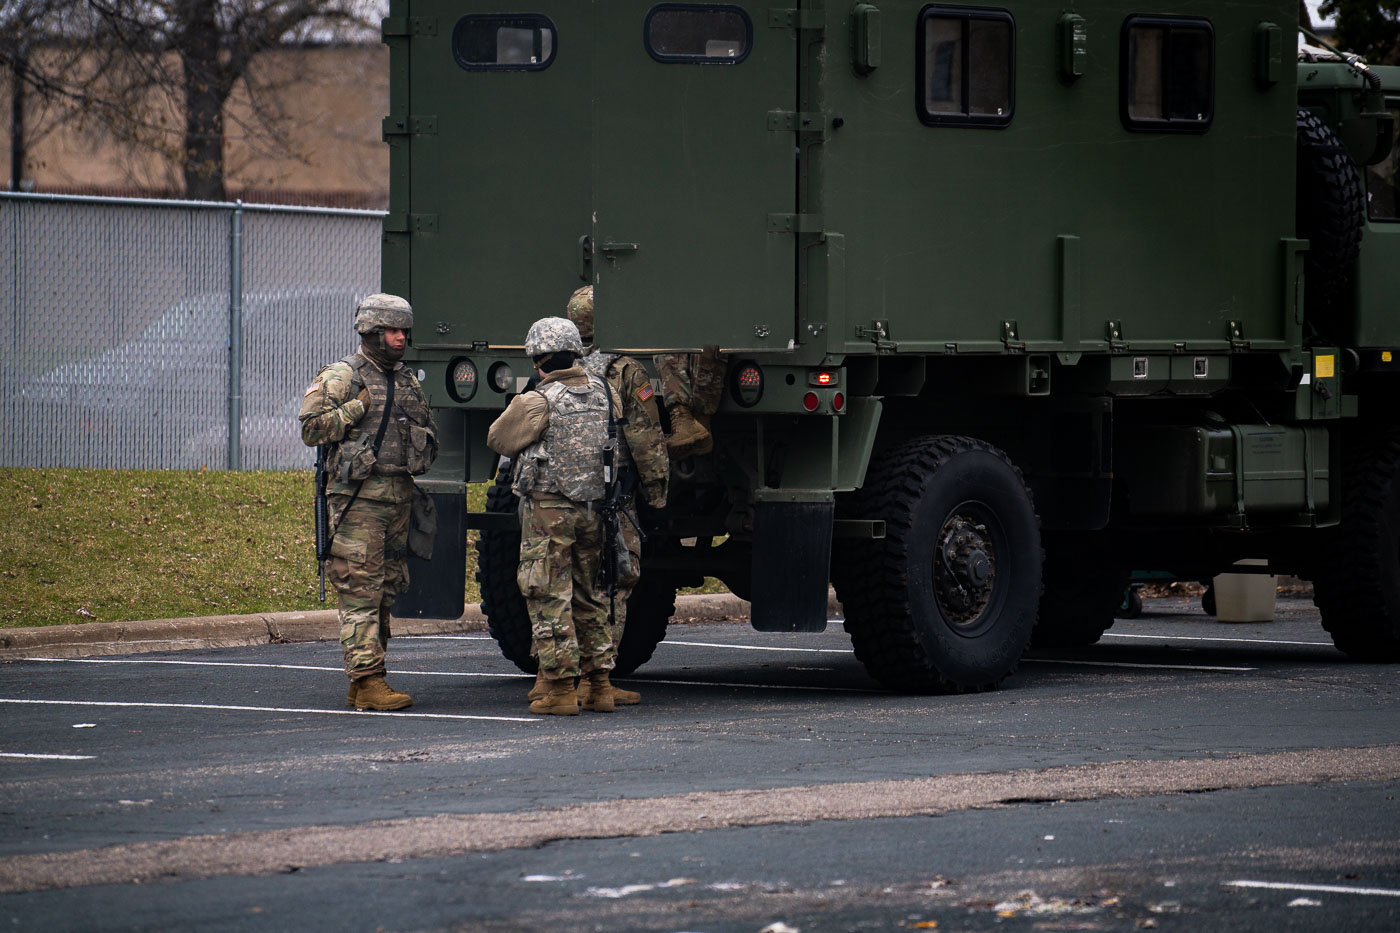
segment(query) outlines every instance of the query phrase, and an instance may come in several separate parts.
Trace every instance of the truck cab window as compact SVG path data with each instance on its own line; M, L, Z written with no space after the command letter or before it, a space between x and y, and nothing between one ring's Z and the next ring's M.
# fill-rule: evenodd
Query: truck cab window
M998 9L929 5L921 11L918 28L919 50L917 65L919 87L918 106L920 119L928 125L1003 126L1010 122L1014 105L1014 21L1009 13Z
M1389 109L1395 122L1392 129L1392 145L1388 155L1381 162L1367 167L1366 172L1368 218L1373 221L1400 222L1400 199L1397 190L1397 172L1400 168L1400 155L1395 144L1400 141L1400 109L1393 102Z
M742 8L729 4L658 4L650 10L644 23L644 35L647 51L655 60L666 63L735 64L747 57L752 46L753 32L752 22Z
M1205 133L1213 118L1214 67L1214 33L1208 20L1136 16L1125 21L1122 37L1122 115L1125 126L1130 130Z
M537 14L474 14L462 16L454 27L452 45L454 59L460 67L469 71L486 70L542 70L552 64L556 46L556 29L547 17Z

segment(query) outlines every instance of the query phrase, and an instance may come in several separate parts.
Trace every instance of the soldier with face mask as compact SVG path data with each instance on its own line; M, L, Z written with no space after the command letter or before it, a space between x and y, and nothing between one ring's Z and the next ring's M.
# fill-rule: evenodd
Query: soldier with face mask
M608 442L609 396L605 382L578 364L584 349L576 325L563 318L545 318L532 324L524 344L541 377L538 387L515 397L488 430L487 443L492 450L513 460L512 489L520 499L521 547L517 579L532 623L532 652L539 662L541 688L528 703L532 714L578 715L580 706L575 690L576 677L588 682L583 708L600 712L613 712L614 702L609 676L617 658L607 620L606 597L597 586L604 545L604 526L601 508L607 486L604 471L604 449Z
M410 514L415 495L414 477L427 471L437 453L436 430L425 395L416 378L401 362L413 322L412 307L401 297L374 293L359 303L354 325L362 340L359 351L323 368L305 393L300 415L302 441L309 446L327 445L331 541L326 573L338 593L342 647L350 686L346 702L357 709L396 710L412 705L410 695L389 688L385 678L391 607L396 596L408 587L407 564Z

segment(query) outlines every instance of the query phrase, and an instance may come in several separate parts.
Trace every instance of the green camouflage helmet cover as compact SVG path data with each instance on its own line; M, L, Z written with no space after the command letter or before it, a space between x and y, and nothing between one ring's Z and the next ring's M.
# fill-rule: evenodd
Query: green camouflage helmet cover
M588 342L592 341L594 330L594 308L593 285L586 285L573 292L567 304L566 311L568 318L576 325L583 340Z
M571 352L580 358L583 354L583 346L579 331L575 324L566 318L549 317L538 320L529 328L525 343L525 352L533 359L563 351Z
M355 325L357 332L363 335L369 334L379 328L393 328L407 331L413 328L413 313L409 302L398 296L382 293L367 295L359 304L355 316Z

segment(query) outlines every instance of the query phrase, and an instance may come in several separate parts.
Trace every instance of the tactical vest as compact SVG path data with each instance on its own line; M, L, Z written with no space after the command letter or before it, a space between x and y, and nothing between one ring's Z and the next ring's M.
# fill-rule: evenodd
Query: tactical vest
M438 445L432 429L430 411L421 389L406 368L400 366L391 372L396 384L393 406L378 452L368 472L379 475L420 475L427 471L436 455ZM347 433L336 452L341 463L356 462L369 465L367 454L378 432L388 397L388 380L391 374L382 371L360 352L342 359L353 369L352 390L357 395L362 388L368 389L371 400L364 415ZM363 471L355 468L351 474Z
M593 502L604 498L603 452L607 439L608 406L607 393L602 380L590 374L588 386L570 386L561 381L549 383L536 390L544 397L549 407L549 423L541 438L520 454L515 489L519 496L531 491L555 493L576 502Z
M614 402L618 403L625 415L628 400L623 397L623 389L620 369L612 371L612 378L609 378L609 371L613 363L621 358L620 354L609 354L595 350L581 360L581 366L591 375L606 381L611 391ZM623 416L618 416L616 435L617 439L615 464L619 469L632 466L633 460L622 430Z

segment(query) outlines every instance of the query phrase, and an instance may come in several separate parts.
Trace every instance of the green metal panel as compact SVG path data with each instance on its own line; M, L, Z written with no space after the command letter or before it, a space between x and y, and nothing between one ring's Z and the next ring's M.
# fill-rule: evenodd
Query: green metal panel
M1294 23L1297 8L1276 2L1172 4L1172 14L1208 18L1215 31L1214 119L1206 134L1133 132L1120 121L1120 28L1141 6L1119 2L1076 6L1083 23L1082 77L1065 81L1058 30L1063 7L1032 2L1003 2L1016 21L1015 113L1005 129L922 126L914 112L917 3L884 3L883 63L865 77L854 67L844 42L828 42L823 110L844 120L822 145L819 201L804 208L822 213L826 229L845 235L846 318L853 324L883 319L900 351L1005 351L1001 323L1013 319L1026 348L1114 350L1106 322L1121 322L1121 343L1128 348L1229 347L1229 321L1238 321L1253 349L1283 344L1288 335L1289 309L1280 241L1293 236L1295 77L1288 68L1273 86L1256 80L1255 28L1261 21ZM840 337L846 352L869 352L871 343L848 326Z
M795 329L794 270L797 234L787 229L770 229L769 216L795 213L795 132L779 120L770 125L769 114L795 111L796 27L770 24L767 7L744 4L752 25L752 43L747 56L733 63L654 61L643 43L643 23L654 2L612 0L595 6L597 88L595 105L593 270L596 277L597 339L601 344L631 347L696 347L716 343L726 347L786 349Z
M408 205L394 200L390 210L407 212L406 232L392 235L411 240L411 296L416 312L415 347L463 347L482 340L493 345L520 345L530 323L543 315L561 313L571 290L579 286L578 240L590 231L591 9L582 4L550 4L547 14L555 29L555 59L543 70L469 71L458 65L453 56L453 28L465 14L501 13L506 4L481 0L415 0L396 5L395 15L435 25L394 41L408 45L412 88L407 111L393 116L411 118L403 136L390 136L391 145L407 145L411 152L412 182ZM537 8L527 4L513 12L532 13Z

